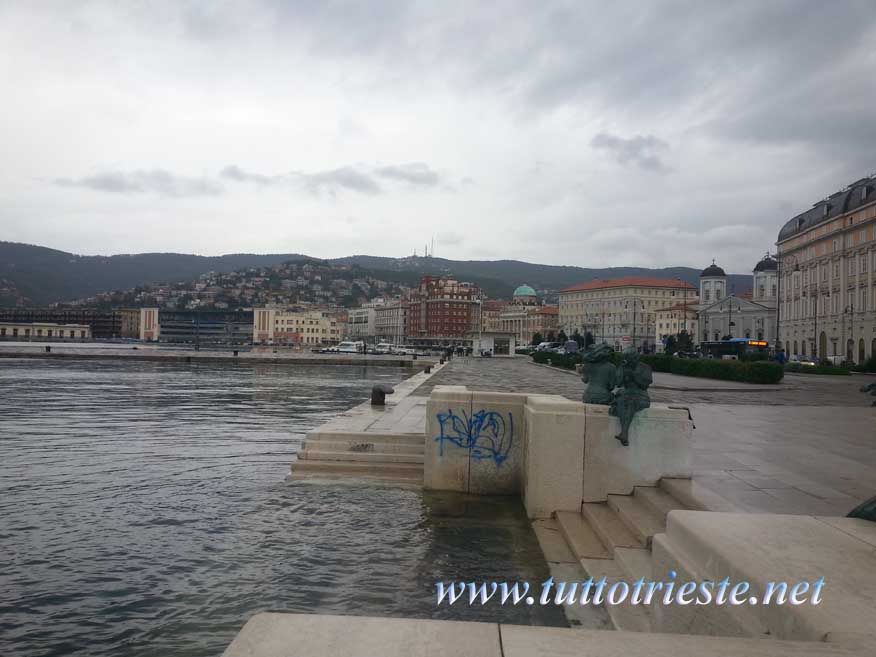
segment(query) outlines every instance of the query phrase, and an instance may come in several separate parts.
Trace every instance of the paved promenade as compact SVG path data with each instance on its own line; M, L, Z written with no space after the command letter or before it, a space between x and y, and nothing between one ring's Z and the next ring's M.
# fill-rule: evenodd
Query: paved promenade
M240 347L235 356L233 348L205 348L198 350L190 347L171 345L111 343L0 343L0 358L109 359L128 359L173 362L228 362L323 365L411 366L421 368L436 362L437 358L421 357L416 360L409 356L394 355L322 354L288 348L254 347ZM50 352L45 351L46 346L51 348Z
M698 379L655 373L651 397L654 403L689 405L697 428L694 434L694 482L718 494L739 511L802 514L844 515L858 503L876 493L876 408L870 406L873 398L858 391L861 386L876 376L835 377L789 374L781 384L766 386ZM526 358L502 359L457 358L415 390L414 395L427 395L435 385L467 385L470 389L555 394L580 401L584 384L573 374L533 364Z

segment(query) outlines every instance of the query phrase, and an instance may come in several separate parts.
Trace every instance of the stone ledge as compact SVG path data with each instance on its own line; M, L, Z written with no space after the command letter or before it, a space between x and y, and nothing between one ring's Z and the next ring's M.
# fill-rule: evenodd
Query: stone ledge
M252 617L225 651L223 657L851 657L861 657L868 653L819 642L802 642L611 631L537 627L476 622L324 615L264 613Z
M661 630L712 633L715 628L737 627L741 634L766 634L780 639L822 641L830 635L836 637L870 634L876 644L873 620L876 616L876 524L857 519L767 514L673 511L669 513L666 533L654 539L654 574L659 579L671 568L693 579L718 581L728 576L733 581L749 581L753 595L761 596L768 582L813 582L822 577L826 578L821 603L817 605L720 606L681 607L676 605L658 608L656 628Z

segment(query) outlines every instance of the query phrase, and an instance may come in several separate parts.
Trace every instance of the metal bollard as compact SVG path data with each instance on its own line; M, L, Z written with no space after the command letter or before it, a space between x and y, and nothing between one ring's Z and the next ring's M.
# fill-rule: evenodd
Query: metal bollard
M47 346L49 345L45 346L45 351L46 353L50 353L51 351L51 346Z
M385 395L394 393L394 387L384 384L375 384L372 389L371 402L371 406L385 406Z

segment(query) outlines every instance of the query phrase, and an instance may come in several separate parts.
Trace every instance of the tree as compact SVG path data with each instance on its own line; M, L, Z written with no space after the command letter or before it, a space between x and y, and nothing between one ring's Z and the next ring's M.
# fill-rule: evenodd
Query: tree
M564 343L569 340L566 334L563 329L560 329L560 330L557 337L557 341Z
M531 344L533 345L537 345L543 342L542 334L539 332L537 332L533 334Z
M547 341L550 342L554 342L555 340L555 334L553 331L549 331L547 335Z
M682 330L677 336L677 351L690 352L694 350L694 346L692 337L686 330Z
M585 347L585 339L579 332L576 328L571 337L571 339L575 341L578 345L579 349Z
M595 343L595 339L591 332L587 330L584 337L584 346L586 350L588 348Z
M675 335L670 335L665 339L664 348L664 352L668 354L673 354L679 350L677 341Z

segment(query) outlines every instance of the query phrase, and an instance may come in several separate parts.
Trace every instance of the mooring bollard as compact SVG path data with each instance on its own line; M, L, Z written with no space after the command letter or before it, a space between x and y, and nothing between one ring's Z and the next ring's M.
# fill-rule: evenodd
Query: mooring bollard
M431 366L426 366L424 370L424 372L428 374L429 373L431 372Z
M443 365L445 363L445 359L443 357L441 358L440 359L438 363Z
M233 353L233 354L235 357L238 356L238 350L234 350Z
M373 406L385 406L385 395L394 393L394 387L384 384L375 384L372 389L371 404Z
M51 351L51 346L45 346L45 351L46 353L50 353Z

